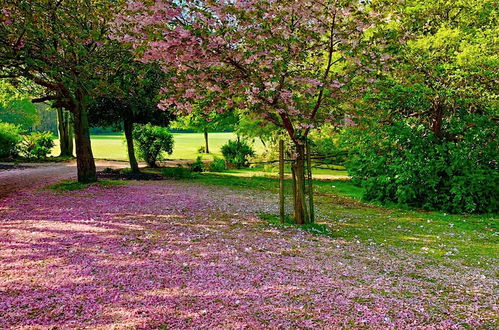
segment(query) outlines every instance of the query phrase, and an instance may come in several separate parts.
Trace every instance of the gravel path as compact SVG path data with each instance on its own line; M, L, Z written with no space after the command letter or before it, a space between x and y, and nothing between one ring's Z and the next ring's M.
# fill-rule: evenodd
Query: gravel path
M12 169L0 170L0 199L14 194L18 192L44 186L63 180L76 178L76 161L60 163L43 163L21 164L16 166ZM129 163L113 161L102 161L96 161L97 169L101 170L106 167L117 168L123 168L128 166Z

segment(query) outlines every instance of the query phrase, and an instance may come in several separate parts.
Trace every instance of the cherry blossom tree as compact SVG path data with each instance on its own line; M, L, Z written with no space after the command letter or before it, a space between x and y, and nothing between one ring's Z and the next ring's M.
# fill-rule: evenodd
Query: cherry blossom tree
M309 221L305 197L305 146L308 134L323 123L341 119L337 114L341 99L360 72L374 71L373 62L384 61L375 51L365 52L366 44L372 49L384 47L371 27L382 18L360 1L342 0L314 0L300 1L278 0L251 0L159 1L136 1L129 3L128 12L117 18L116 38L132 44L141 61L161 63L164 69L176 73L174 80L174 90L164 90L165 96L158 106L165 109L174 105L181 112L190 113L197 102L208 99L210 104L206 108L230 109L236 107L247 109L255 119L264 120L287 132L294 147L294 163L293 167L295 188L294 209L296 222L300 225Z

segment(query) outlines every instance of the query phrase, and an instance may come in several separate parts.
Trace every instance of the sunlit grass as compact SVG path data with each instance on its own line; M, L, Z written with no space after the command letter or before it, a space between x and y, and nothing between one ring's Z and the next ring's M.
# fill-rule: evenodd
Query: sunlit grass
M190 160L194 159L198 156L202 156L205 159L213 159L213 156L222 157L220 149L229 139L236 139L235 133L210 133L209 136L210 155L199 154L198 149L204 145L204 135L201 133L173 133L175 142L173 154L166 157L170 159L183 159ZM125 139L123 134L117 134L113 135L94 135L91 137L93 154L96 159L103 159L124 161L128 160ZM258 155L265 151L260 141L254 141L253 146ZM59 141L55 140L56 144L52 151L52 156L57 156L60 152L59 145Z

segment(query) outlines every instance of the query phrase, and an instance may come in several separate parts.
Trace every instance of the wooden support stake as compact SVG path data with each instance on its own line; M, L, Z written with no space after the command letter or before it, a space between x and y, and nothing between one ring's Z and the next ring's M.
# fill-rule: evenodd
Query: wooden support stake
M311 154L310 145L307 138L306 147L307 162L308 174L308 179L309 201L310 222L313 223L315 222L314 198L313 183L312 167L311 162Z
M280 219L283 224L285 221L284 189L284 169L285 165L284 160L284 141L280 139L279 144L279 185L280 183L279 190L279 197Z

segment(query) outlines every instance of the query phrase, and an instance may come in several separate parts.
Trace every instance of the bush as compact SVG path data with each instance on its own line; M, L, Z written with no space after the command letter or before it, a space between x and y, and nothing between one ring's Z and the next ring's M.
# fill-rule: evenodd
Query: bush
M254 150L244 141L235 141L229 140L221 149L223 155L226 161L226 165L236 168L248 167L248 158L254 156Z
M182 167L183 166L179 165L176 167L167 167L162 169L162 174L164 177L178 179L185 179L190 178L194 175L190 169Z
M214 159L209 165L209 171L212 172L223 172L227 170L227 168L224 159L216 157L214 157Z
M53 136L51 132L34 132L29 135L24 136L21 146L21 151L23 156L27 158L41 159L45 158L50 154L52 149L55 145Z
M0 121L0 158L14 157L17 156L19 150L17 145L21 142L22 138L20 134L19 128L15 125L9 123L5 123Z
M193 163L189 164L189 166L192 172L195 172L200 173L204 171L205 167L205 165L202 160L201 156L199 156L195 159L197 160Z
M354 181L364 188L364 199L372 201L391 202L429 210L440 210L455 213L477 213L498 212L497 200L499 183L499 175L497 169L498 144L497 139L497 124L482 116L474 116L461 120L452 120L445 123L446 138L438 140L428 127L414 120L403 120L388 126L378 126L369 131L357 129L350 139L354 146L347 168Z
M170 155L173 151L173 147L174 143L172 134L167 130L169 129L163 127L153 126L150 124L145 125L136 125L133 132L133 138L136 144L137 152L140 158L146 162L151 167L157 167L156 162L164 159L163 154L166 153Z

